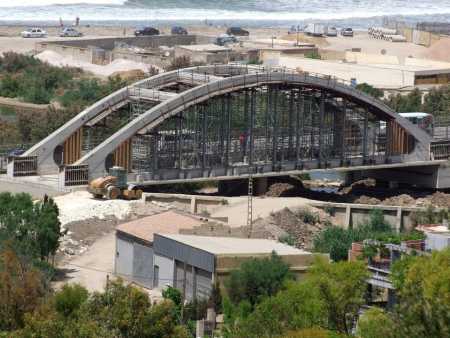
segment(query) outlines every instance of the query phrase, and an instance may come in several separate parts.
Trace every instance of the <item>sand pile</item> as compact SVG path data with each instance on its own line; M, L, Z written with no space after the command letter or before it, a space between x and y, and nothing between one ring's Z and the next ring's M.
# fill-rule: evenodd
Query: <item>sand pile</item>
M133 211L133 204L138 204L142 202L138 201L112 200L104 200L94 199L91 194L85 191L76 192L54 198L60 212L60 221L63 226L72 222L81 221L93 218L103 219L109 216L113 216L119 219L126 219Z
M432 59L446 62L450 62L450 38L442 38L437 42L430 47L427 52L426 57Z
M80 68L88 72L90 72L96 75L106 77L110 76L116 73L125 72L134 70L138 70L144 73L148 72L150 65L129 60L121 59L114 60L114 61L107 65L97 65L85 62L78 61L70 57L65 57L53 51L46 50L36 55L37 59L58 67L62 67L67 66Z

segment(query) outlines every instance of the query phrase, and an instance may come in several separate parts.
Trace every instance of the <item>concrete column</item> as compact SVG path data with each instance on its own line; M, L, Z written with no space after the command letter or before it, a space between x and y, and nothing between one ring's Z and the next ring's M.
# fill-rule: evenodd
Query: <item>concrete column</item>
M397 232L400 233L402 226L402 209L403 208L399 207L397 208L396 221L395 227Z
M399 182L397 181L389 181L389 189L397 189L399 186Z
M268 178L266 177L262 177L260 178L256 178L252 179L254 180L253 185L254 183L254 194L257 196L264 195L268 190Z
M196 321L196 338L203 338L204 336L204 320L200 320Z
M192 214L196 214L198 210L197 209L197 201L195 196L194 195L191 199L190 212Z
M347 204L346 209L344 225L347 229L351 226L351 205L349 204Z

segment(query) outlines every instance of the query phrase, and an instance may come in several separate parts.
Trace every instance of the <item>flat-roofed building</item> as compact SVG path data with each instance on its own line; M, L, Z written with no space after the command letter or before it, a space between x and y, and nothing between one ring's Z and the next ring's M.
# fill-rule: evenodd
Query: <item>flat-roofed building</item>
M395 90L403 88L413 88L416 86L434 86L450 84L450 63L414 58L405 58L402 60L394 56L350 52L346 52L343 60L323 60L307 58L295 57L283 54L274 55L273 53L262 61L269 66L275 66L296 69L303 72L315 73L327 75L358 84L363 83L367 83L377 88L389 90Z
M285 262L290 265L290 269L297 278L304 273L313 262L315 254L295 248L273 240L223 237L214 237L173 234L155 234L153 246L154 250L154 287L162 288L168 285L175 287L183 293L188 301L197 298L204 299L208 297L215 282L222 284L232 270L238 269L242 263L250 259L268 257L274 252Z
M145 287L149 288L153 288L153 264L154 254L153 250L154 234L160 232L176 234L183 229L190 229L202 225L203 221L198 218L173 211L168 211L119 225L116 229L116 251L114 269L116 275Z
M200 44L198 45L183 45L175 46L175 58L180 57L186 57L190 58L191 62L196 63L206 64L223 63L227 63L230 61L238 61L237 53L233 52L231 48L226 47L213 44Z
M425 243L425 249L429 251L436 250L443 250L450 247L450 229L447 223L442 225L436 224L432 224L430 225L422 225L416 228L424 232L426 236Z

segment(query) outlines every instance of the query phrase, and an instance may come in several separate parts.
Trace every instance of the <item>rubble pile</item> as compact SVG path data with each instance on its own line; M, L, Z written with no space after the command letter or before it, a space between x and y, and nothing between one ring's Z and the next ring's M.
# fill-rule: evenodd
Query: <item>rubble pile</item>
M112 231L121 223L143 216L147 216L153 214L163 207L152 204L146 204L141 201L111 200L94 199L91 194L85 191L78 191L53 198L59 209L62 232L66 230L66 234L61 240L58 253L64 256L70 256L82 254L98 238Z
M276 232L279 240L285 235L289 235L293 240L294 246L299 248L308 250L312 249L314 237L329 223L329 217L317 209L307 207L309 208L304 208L292 209L286 208L278 212L271 214L271 216L265 219L257 220L254 226L269 229L272 234L275 228L281 229Z
M270 186L265 196L270 197L281 197L291 193L295 188L292 184L286 183L275 183Z

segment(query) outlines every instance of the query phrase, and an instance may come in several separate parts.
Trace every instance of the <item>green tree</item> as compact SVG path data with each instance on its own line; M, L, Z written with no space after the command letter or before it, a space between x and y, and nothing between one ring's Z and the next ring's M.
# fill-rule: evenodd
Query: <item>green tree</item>
M162 295L164 299L171 300L177 307L181 306L182 302L182 296L181 291L176 288L169 286L162 291Z
M126 286L119 280L110 282L104 293L94 293L86 304L81 308L80 313L83 313L87 319L93 320L98 323L106 330L117 336L130 338L135 337L163 338L164 337L187 337L187 333L186 329L180 326L175 307L172 301L166 301L152 307L147 294L132 286Z
M27 312L32 312L39 304L45 292L42 282L41 274L29 264L22 262L15 252L10 249L0 250L0 331L9 331L18 329L22 327L24 321L24 317Z
M359 318L358 323L356 336L360 338L377 338L381 337L386 338L401 338L397 333L394 321L392 319L388 314L381 309L377 308L372 308L367 311Z
M348 336L340 335L332 331L330 331L320 328L307 328L309 329L305 329L288 332L287 334L282 337L285 338L337 338L341 337L343 338Z
M39 251L41 260L47 260L52 255L54 255L59 247L59 240L65 234L61 229L61 224L59 220L59 210L53 199L49 198L45 195L43 202L38 202L34 207L35 217L34 231L39 248Z
M261 303L256 306L254 311L245 318L236 321L236 325L229 327L232 337L245 337L249 338L270 337L280 336L289 330L296 330L318 326L326 326L326 318L325 305L321 300L319 296L318 289L307 281L302 283L292 282L288 284L286 290L282 290L275 296L264 299Z
M355 228L345 229L333 226L327 227L314 238L314 249L318 252L329 253L331 258L335 261L347 260L348 256L348 250L350 249L353 242L359 242L368 239L378 240L384 242L399 243L404 236L400 234L396 234L389 223L384 219L383 212L379 209L375 209L370 212L369 219L366 224L362 224Z
M61 230L61 226L58 218L59 212L57 207L53 200L47 197L41 202L33 203L30 195L26 194L19 194L13 195L9 193L0 193L0 248L7 243L13 246L19 253L32 258L36 258L42 260L48 260L49 256L55 254L59 246L59 240L64 234Z
M329 329L336 330L341 333L345 334L349 334L351 329L351 324L357 316L360 307L364 302L364 297L367 286L366 281L368 274L365 264L361 262L346 262L330 263L323 259L318 258L310 270L308 280L318 288L319 299L325 304L328 320L328 325Z
M213 308L217 314L222 312L222 295L220 286L219 282L216 281L211 292L211 294L208 301L208 307Z
M419 89L415 88L413 91L406 95L396 94L398 95L392 95L388 98L387 103L394 110L399 113L408 112L417 112L422 110L422 94Z
M348 251L352 243L355 239L353 235L353 231L340 228L341 227L332 226L326 228L317 235L314 239L314 250L318 252L326 253L330 254L331 259L335 261L346 260L348 256Z
M428 94L424 98L423 111L432 115L437 118L441 117L448 119L450 115L450 86L442 86L437 88L432 88Z
M395 311L399 329L402 336L414 338L423 337L437 338L450 336L450 248L439 252L433 252L431 256L411 256L406 259L402 259L395 264L392 271L392 280L397 292L398 298L398 305Z
M67 318L71 316L78 311L83 303L85 303L88 298L89 294L85 288L80 285L76 284L73 285L65 284L60 291L55 294L54 299L55 305L55 309L58 313Z
M236 304L246 299L253 306L263 298L269 296L275 295L281 288L286 280L291 278L288 265L282 261L280 257L273 252L270 258L258 259L252 259L244 262L238 270L232 271L229 278L226 283L226 289L231 301Z
M384 93L383 91L370 85L366 83L361 83L356 86L356 90L357 89L367 94L379 99L383 97Z

